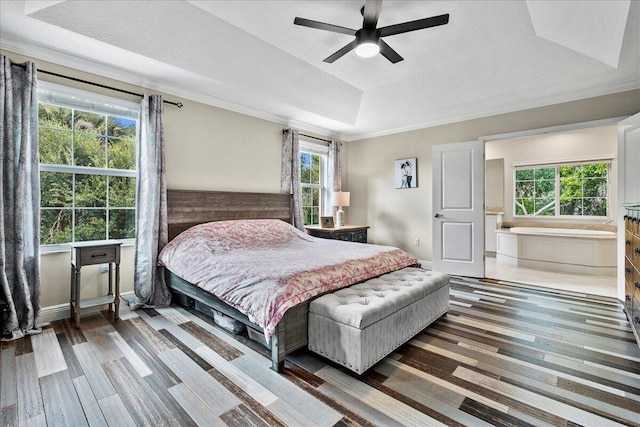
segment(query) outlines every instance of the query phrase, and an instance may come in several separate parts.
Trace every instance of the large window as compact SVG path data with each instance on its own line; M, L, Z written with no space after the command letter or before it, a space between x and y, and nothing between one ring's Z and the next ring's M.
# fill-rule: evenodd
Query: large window
M300 179L302 194L302 204L304 223L306 225L315 225L319 224L320 217L328 196L326 189L326 164L328 149L326 146L300 141Z
M39 91L39 133L41 200L41 245L58 245L70 242L110 239L133 239L135 235L136 146L138 126L138 112L133 105L122 106L122 102L92 95L88 93L49 85Z
M516 168L514 176L515 191L514 204L514 214L520 216L559 216L608 217L608 176L610 163L606 162L584 164L568 164L527 168Z

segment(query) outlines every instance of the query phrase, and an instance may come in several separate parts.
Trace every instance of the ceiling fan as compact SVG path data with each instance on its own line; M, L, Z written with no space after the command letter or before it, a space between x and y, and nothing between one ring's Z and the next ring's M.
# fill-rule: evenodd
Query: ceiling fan
M363 27L358 30L298 17L294 18L294 24L313 28L355 36L353 41L323 60L328 63L332 63L354 49L359 56L370 57L380 53L392 63L396 63L404 59L381 38L389 36L447 24L449 20L449 14L445 14L383 27L377 29L377 22L381 8L382 0L366 0L365 4L361 11L363 18Z

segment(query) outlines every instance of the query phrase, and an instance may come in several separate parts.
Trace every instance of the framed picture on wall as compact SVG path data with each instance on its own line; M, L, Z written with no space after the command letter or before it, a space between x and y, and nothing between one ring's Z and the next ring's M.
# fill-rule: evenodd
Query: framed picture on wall
M395 161L394 175L395 183L395 188L399 189L402 188L417 188L418 184L417 177L417 158L406 158Z
M324 228L334 228L334 220L332 216L321 216L321 227Z

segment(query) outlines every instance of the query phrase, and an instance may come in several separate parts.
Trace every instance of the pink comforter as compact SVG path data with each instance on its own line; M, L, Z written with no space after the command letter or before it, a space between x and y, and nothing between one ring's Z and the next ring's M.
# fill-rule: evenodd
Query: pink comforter
M409 266L419 266L418 260L402 250L392 247L323 239L312 237L279 220L241 220L206 223L190 228L171 241L160 253L159 260L165 267L185 280L209 292L246 315L254 323L263 328L267 339L271 337L278 323L288 309L315 296Z

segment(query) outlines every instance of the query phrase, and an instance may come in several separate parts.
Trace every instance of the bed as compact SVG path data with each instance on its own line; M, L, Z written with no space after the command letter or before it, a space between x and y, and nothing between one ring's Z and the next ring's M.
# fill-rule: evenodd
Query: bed
M168 190L168 227L170 243L160 253L160 261L166 266L166 283L182 303L192 301L244 323L248 327L263 334L271 349L272 369L282 372L286 355L308 344L308 314L310 301L316 297L378 275L419 264L414 257L396 248L335 241L311 237L289 225L291 214L291 196L282 194L219 192Z

